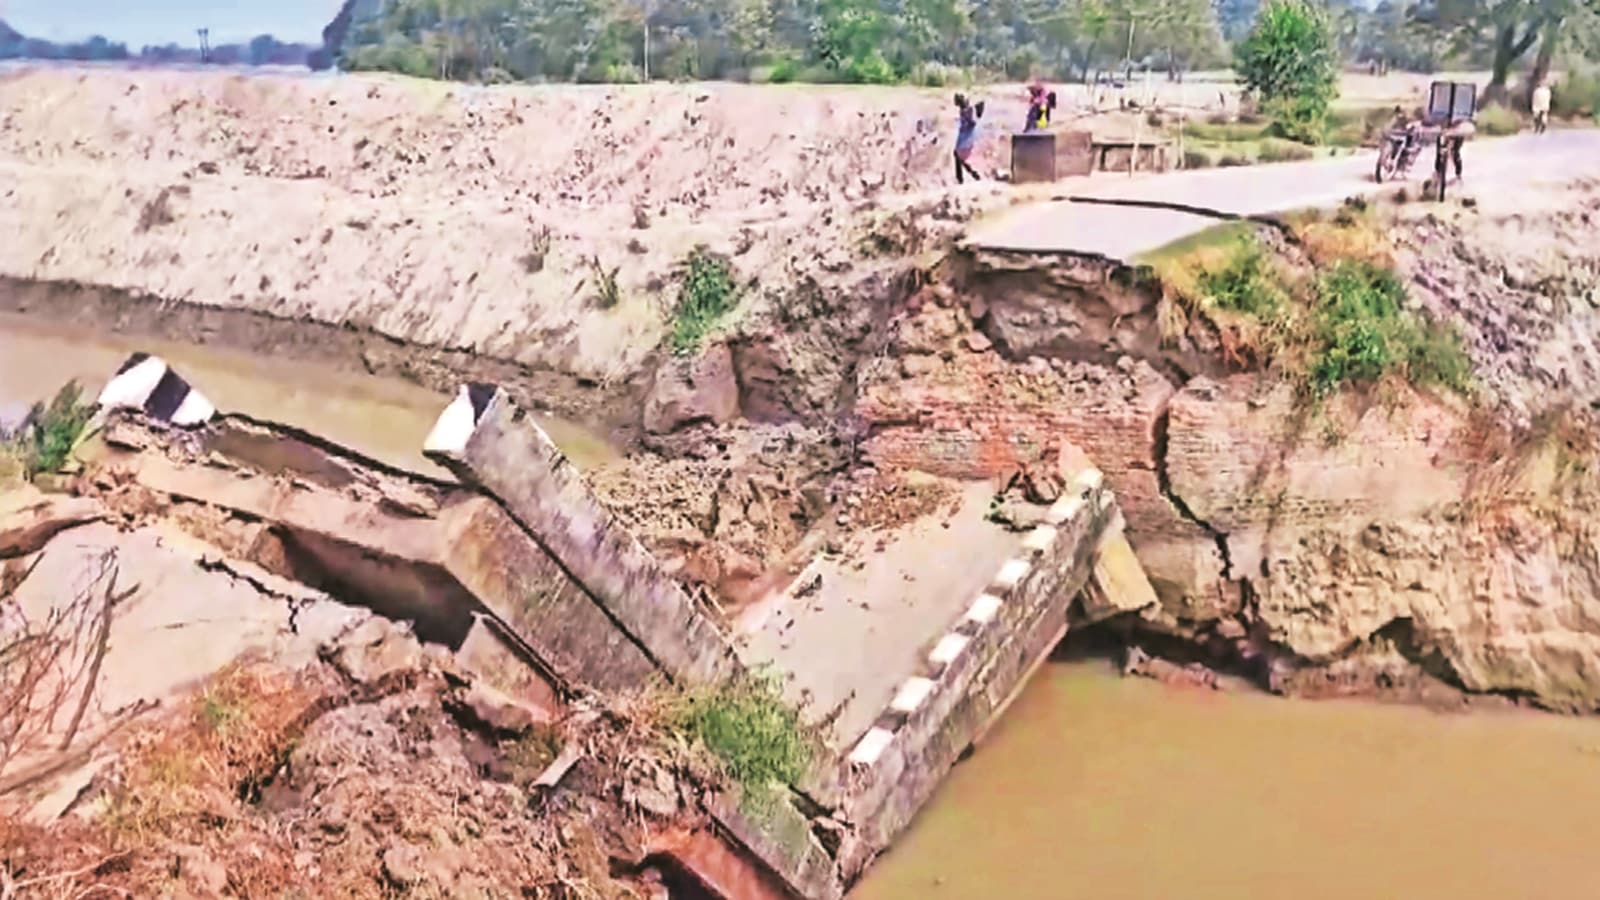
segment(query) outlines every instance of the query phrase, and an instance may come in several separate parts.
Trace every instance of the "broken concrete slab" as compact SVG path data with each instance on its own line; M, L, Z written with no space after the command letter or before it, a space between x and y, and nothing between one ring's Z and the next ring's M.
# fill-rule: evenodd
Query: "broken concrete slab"
M103 505L93 499L41 493L31 486L19 486L0 494L0 559L9 559L28 555L37 551L60 531L103 519L107 513Z
M722 680L742 669L727 639L641 544L597 501L567 459L532 418L514 404L508 394L492 385L467 385L441 416L424 449L427 456L494 498L585 593L634 640L654 664L675 681L703 684Z

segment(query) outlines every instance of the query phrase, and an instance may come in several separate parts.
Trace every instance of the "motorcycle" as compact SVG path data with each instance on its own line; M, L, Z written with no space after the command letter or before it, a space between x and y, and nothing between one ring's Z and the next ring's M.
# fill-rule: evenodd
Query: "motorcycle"
M1420 153L1423 143L1419 127L1415 123L1392 129L1385 134L1375 169L1375 180L1380 183L1401 178L1408 174Z

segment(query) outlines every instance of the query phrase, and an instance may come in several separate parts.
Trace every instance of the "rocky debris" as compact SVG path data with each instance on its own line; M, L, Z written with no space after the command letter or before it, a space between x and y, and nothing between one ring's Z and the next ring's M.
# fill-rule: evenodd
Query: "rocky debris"
M524 734L536 725L549 724L553 718L548 710L505 694L481 681L474 681L465 691L459 702L461 708L477 722L494 734Z
M668 438L675 459L653 454L637 454L627 467L583 472L584 479L596 496L679 580L736 603L766 570L763 560L780 560L826 509L821 493L841 463L842 447L823 432L792 424L783 426L732 425L710 433L683 432Z
M959 492L950 482L932 477L866 467L857 470L836 489L836 495L849 514L851 526L856 529L890 532L924 517L951 512L960 501Z
M1600 183L1589 180L1552 192L1520 192L1517 198L1486 197L1478 209L1437 212L1430 207L1402 207L1394 232L1402 265L1413 282L1414 299L1428 313L1457 327L1472 360L1481 398L1526 427L1545 410L1565 405L1584 405L1600 395L1600 252L1594 239L1596 217L1600 212Z
M670 356L657 369L653 386L644 406L643 421L646 431L655 434L671 433L689 425L707 422L720 425L731 421L739 415L739 389L734 372L732 352L726 344L714 344L695 357Z
M584 709L553 723L488 728L457 696L488 696L425 661L419 668L393 671L381 681L352 686L345 674L318 662L295 672L261 662L230 666L194 694L144 722L121 746L114 765L69 817L42 827L0 817L8 874L19 879L62 873L60 884L81 889L91 884L139 896L282 895L314 881L328 895L375 898L407 893L428 896L562 896L566 885L580 884L593 896L622 897L646 887L635 880L657 830L694 831L706 821L700 806L710 769L657 731L648 706ZM539 782L536 803L529 778L560 769ZM138 841L125 843L127 827L138 827ZM117 865L98 867L85 859L115 860Z

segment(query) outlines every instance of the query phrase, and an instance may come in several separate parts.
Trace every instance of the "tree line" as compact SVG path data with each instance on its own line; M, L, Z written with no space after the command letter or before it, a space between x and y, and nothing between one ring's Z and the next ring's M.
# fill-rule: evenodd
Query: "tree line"
M97 61L201 62L202 58L199 48L175 43L142 46L136 53L125 44L97 35L81 42L57 42L24 36L0 20L0 59L25 59ZM326 68L332 65L332 55L319 46L280 41L270 34L261 34L247 42L222 44L211 48L209 58L212 63L227 65L309 65L313 68Z
M324 35L343 68L390 70L423 77L493 81L548 80L606 82L706 79L942 84L958 80L1039 76L1061 80L1093 80L1123 71L1152 69L1176 79L1192 69L1226 65L1256 22L1260 0L350 0ZM1328 21L1340 63L1428 72L1450 65L1490 68L1496 89L1503 89L1515 67L1532 52L1539 75L1564 53L1594 55L1598 0L1381 0L1370 9L1363 0L1306 0Z

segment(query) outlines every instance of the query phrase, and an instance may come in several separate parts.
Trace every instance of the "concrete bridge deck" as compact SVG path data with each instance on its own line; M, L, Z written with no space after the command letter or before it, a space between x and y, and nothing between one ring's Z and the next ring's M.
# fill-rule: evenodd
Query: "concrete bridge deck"
M1258 216L1310 208L1333 207L1349 196L1370 195L1399 185L1374 182L1375 151L1363 151L1348 157L1260 166L1198 170L1128 177L1105 174L1063 185L1068 197L1012 207L972 224L964 243L974 249L1039 253L1063 252L1100 256L1125 262L1211 226L1219 218L1168 208L1108 205L1105 200L1193 207L1229 216ZM1543 180L1559 180L1585 174L1600 174L1600 131L1585 129L1471 141L1465 149L1465 191L1470 194L1490 183L1495 191L1513 192ZM1405 185L1415 192L1432 171L1432 152L1423 152Z

